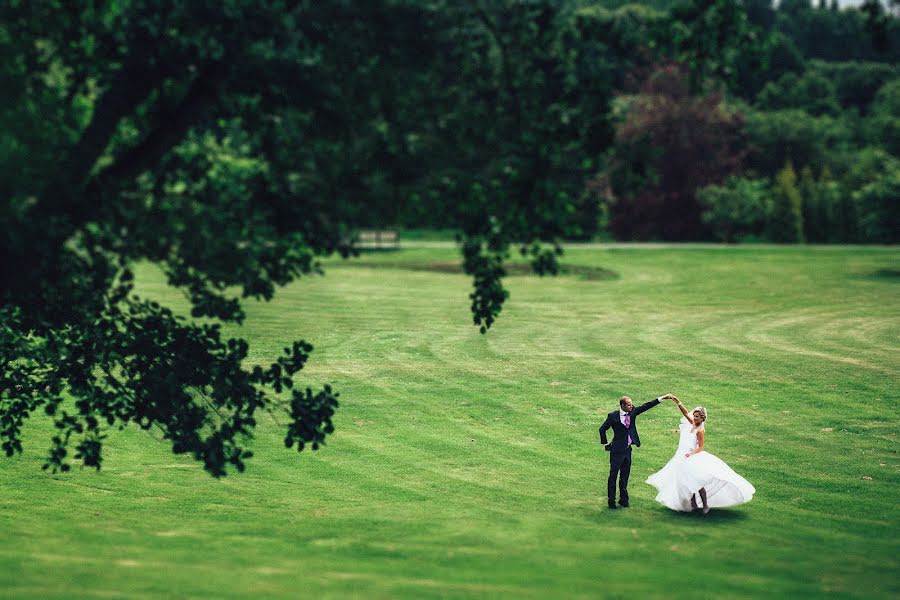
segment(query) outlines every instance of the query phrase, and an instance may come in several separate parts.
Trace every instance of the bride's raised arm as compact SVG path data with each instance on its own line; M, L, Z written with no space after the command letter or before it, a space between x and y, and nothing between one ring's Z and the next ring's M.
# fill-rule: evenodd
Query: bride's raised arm
M692 425L694 425L694 421L692 415L687 410L680 400L676 397L674 400L683 415L688 421Z

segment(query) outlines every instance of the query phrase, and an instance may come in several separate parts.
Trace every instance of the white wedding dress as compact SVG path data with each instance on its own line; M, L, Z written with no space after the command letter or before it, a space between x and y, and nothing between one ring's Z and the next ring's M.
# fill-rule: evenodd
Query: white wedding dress
M696 494L697 507L702 507L702 503L698 490L705 487L709 507L716 508L738 505L750 501L755 493L755 488L745 479L734 471L723 461L709 452L703 451L686 459L685 455L698 447L697 431L692 431L692 425L683 417L679 426L680 436L678 448L672 459L659 471L650 476L646 482L656 488L659 492L655 499L672 510L689 512L694 509L691 505L691 498Z

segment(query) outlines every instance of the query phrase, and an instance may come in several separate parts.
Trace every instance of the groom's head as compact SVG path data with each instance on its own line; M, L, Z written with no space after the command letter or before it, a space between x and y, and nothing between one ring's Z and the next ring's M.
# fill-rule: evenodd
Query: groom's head
M620 407L624 412L631 412L633 408L633 403L631 398L627 396L622 396L619 401Z

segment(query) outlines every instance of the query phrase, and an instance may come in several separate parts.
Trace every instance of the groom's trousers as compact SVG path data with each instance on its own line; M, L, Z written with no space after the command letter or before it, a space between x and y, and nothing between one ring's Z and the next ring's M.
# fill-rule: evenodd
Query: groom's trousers
M608 497L609 503L614 504L616 499L615 491L617 477L619 480L619 500L623 503L628 503L629 499L627 488L632 462L632 447L628 446L626 451L622 452L610 452L610 472L608 480Z

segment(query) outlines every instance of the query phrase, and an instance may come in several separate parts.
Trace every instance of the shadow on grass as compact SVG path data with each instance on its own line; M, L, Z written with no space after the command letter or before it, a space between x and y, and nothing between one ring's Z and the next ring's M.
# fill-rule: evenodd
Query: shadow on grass
M891 281L900 283L900 269L894 269L886 268L877 270L870 274L865 278Z
M356 248L360 253L361 255L370 254L388 254L397 252L401 250L401 247L397 246L356 246Z
M673 521L681 521L686 523L698 520L713 523L733 523L742 521L746 519L746 514L742 511L730 509L711 509L710 512L704 515L700 510L692 512L682 512L665 509L662 509L657 512L665 515Z
M384 268L414 271L424 271L451 274L463 274L461 261L402 261L372 260L359 262L349 261L337 263L337 266L343 266L365 268ZM559 268L559 275L566 275L589 281L617 280L620 276L617 272L608 269L583 265L571 265L561 264ZM536 276L529 263L506 263L504 267L508 276Z
M639 509L632 513L635 508L621 509L623 508L609 509L604 501L595 507L585 507L580 511L588 521L599 524L611 524L610 519L615 519L623 516L638 515L648 522L655 517L660 520L666 519L674 523L680 522L687 525L699 522L705 522L711 525L720 525L744 522L747 518L745 511L730 509L713 509L705 516L702 511L686 512L674 511L659 505Z

